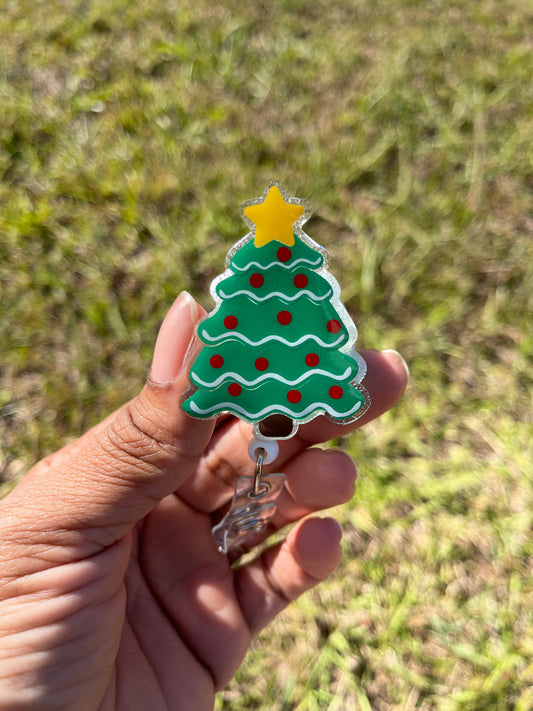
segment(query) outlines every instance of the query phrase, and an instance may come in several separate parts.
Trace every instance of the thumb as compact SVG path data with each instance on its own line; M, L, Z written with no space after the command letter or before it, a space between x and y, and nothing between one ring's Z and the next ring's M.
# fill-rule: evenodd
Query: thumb
M61 544L89 544L97 549L109 545L122 537L163 498L174 491L192 474L212 433L213 423L190 418L181 409L179 400L189 385L184 363L195 326L204 310L184 291L173 304L162 325L156 343L151 371L146 384L140 394L124 406L102 426L85 435L71 456L62 457L59 464L44 472L38 469L28 475L2 503L5 514L14 513L19 531L26 523L33 532L45 533L50 544L56 535L61 538Z

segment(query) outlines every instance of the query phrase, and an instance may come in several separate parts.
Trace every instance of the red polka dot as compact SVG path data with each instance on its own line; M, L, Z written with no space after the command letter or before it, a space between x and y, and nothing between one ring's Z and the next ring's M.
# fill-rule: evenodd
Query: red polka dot
M342 326L339 320L335 319L333 319L327 322L327 331L333 334L337 333L341 330Z
M329 388L329 396L333 399L340 399L343 395L343 389L339 386L333 386Z
M287 394L287 400L291 403L295 404L301 401L301 393L297 390L290 390Z
M293 282L295 287L300 289L306 287L308 283L308 279L306 275L304 274L298 274L294 277Z
M210 359L210 365L214 368L220 368L224 365L224 360L222 356L215 354Z
M261 274L257 273L255 273L251 275L249 280L250 284L253 288L260 288L264 283L264 278Z
M228 329L234 329L236 328L238 324L238 320L235 316L231 315L228 315L224 320L224 326Z
M319 361L319 356L315 353L309 353L305 358L305 363L310 367L314 367L318 365Z
M241 386L237 383L231 383L228 387L228 392L230 396L235 397L239 396L241 394L242 390Z
M280 311L277 316L277 318L278 322L282 325L286 325L290 324L292 320L292 316L290 312L283 310L285 311Z
M290 249L287 247L282 247L277 250L277 257L279 261L284 262L288 262L291 258L292 254Z
M256 369L260 371L264 371L268 368L269 364L269 363L267 359L268 358L260 357L256 359L255 364Z

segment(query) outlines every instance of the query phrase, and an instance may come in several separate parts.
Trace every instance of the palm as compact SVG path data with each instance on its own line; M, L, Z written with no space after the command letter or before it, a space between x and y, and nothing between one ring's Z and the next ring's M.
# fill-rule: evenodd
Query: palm
M136 528L132 538L131 555L125 576L127 605L115 667L116 673L100 709L190 708L212 710L215 692L226 684L240 665L253 635L287 604L288 600L318 581L301 569L287 549L314 535L312 520L294 530L286 544L268 550L258 561L234 571L227 558L217 551L211 535L213 500L200 491L167 496ZM316 450L295 457L286 467L288 474L287 490L280 500L280 510L273 523L275 529L325 505L337 503L349 497L353 490L353 471L342 472L332 461L333 478L328 481L328 498L321 486L317 491L315 505L309 497L306 505L298 501L298 490L305 478L314 478L315 465L323 455ZM309 567L317 566L317 578L333 570L337 561L336 541L328 538L327 531L322 541L314 545L313 560ZM277 558L283 558L284 574L278 579ZM293 592L286 578L293 579L296 586ZM314 524L327 525L326 520Z
M217 552L210 534L211 520L209 515L195 511L176 495L164 499L134 531L131 555L125 577L127 604L113 680L101 707L117 709L173 708L212 709L215 691L223 687L239 667L252 637L287 601L269 584L243 569L234 574L227 558ZM258 595L261 599L270 597L270 605L257 606Z
M215 689L215 678L230 658L233 671L238 665L243 653L239 636L245 641L248 634L244 624L233 640L229 638L221 656L213 643L211 656L208 651L212 633L220 627L216 620L216 612L208 610L202 602L197 576L186 574L187 564L193 564L189 536L201 541L210 525L205 515L192 512L186 541L168 517L171 507L182 505L174 495L163 502L134 530L124 582L126 597L125 614L115 618L113 629L106 632L121 638L112 673L100 710L123 709L143 711L147 708L162 709L212 709ZM223 607L237 605L232 590L230 569L226 559L214 550L201 565L207 580L220 581ZM93 687L86 690L89 696L98 694L97 687L110 676L108 667L102 663L100 680L92 677ZM121 565L115 560L111 564L116 573L114 587L118 586ZM101 571L108 577L111 571ZM110 595L109 606L114 605Z
M116 672L106 698L113 709L177 708L212 709L215 688L228 679L238 666L249 641L249 634L245 624L238 624L229 636L225 630L220 610L238 611L238 604L233 590L232 577L227 560L215 550L209 538L209 520L205 515L189 511L186 538L179 529L183 523L170 515L173 509L185 505L173 496L165 500L135 532L132 553L125 578L127 597L127 609L115 666ZM210 603L212 594L218 597L218 607L213 609ZM197 558L205 550L205 557Z
M227 558L217 552L210 534L211 520L209 515L195 511L177 496L171 495L161 502L136 529L133 536L131 555L125 577L127 605L113 679L101 708L143 710L147 708L198 709L212 709L215 691L223 686L237 670L249 645L253 633L266 622L272 611L272 604L259 612L255 606L256 595L276 595L273 590L261 589L261 581L252 589L245 573L241 571L234 574ZM280 599L279 605L284 606L286 600Z

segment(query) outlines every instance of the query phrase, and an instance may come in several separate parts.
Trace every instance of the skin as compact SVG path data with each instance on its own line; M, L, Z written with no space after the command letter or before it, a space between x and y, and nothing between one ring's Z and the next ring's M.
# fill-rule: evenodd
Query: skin
M187 360L195 325L204 312L188 294L181 294L168 313L157 339L151 373L140 394L76 441L38 463L0 504L0 710L68 710L211 710L215 692L225 686L240 665L253 637L293 600L331 574L341 559L341 527L331 518L309 518L310 513L346 502L353 496L357 468L343 451L309 448L355 429L392 407L403 394L408 375L401 357L393 352L364 351L368 367L365 385L372 397L371 409L355 424L340 426L320 417L303 426L294 438L280 443L280 456L265 471L284 471L288 480L270 531L295 523L284 540L242 567L232 567L232 561L217 551L210 533L214 517L230 501L236 476L252 473L247 450L252 428L233 417L214 422L191 419L178 406L187 386Z

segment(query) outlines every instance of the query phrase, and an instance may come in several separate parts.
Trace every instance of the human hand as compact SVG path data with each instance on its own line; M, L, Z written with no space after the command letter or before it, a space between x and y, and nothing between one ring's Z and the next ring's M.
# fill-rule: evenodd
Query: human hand
M322 417L300 427L296 437L280 443L279 459L266 470L284 471L288 480L270 530L297 522L284 541L235 571L217 550L210 532L213 518L231 499L236 476L251 474L247 448L252 428L231 417L216 424L190 418L181 411L178 401L188 386L186 367L182 366L196 322L204 313L189 295L182 293L170 310L158 335L150 377L140 394L76 441L38 463L0 504L0 711L62 709L70 711L171 709L202 711L213 708L215 692L226 684L240 665L253 636L293 600L332 573L340 561L340 527L334 520L305 518L312 512L348 501L353 494L356 472L350 457L338 450L309 449L310 445L331 439L382 414L401 397L408 377L402 361L394 352L364 352L369 370L364 382L373 399L369 411L352 427L337 425Z

